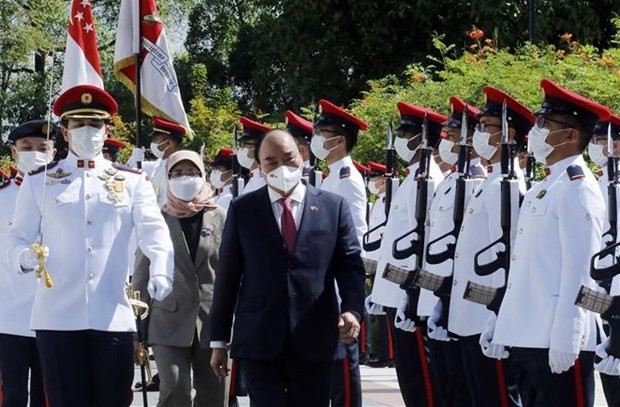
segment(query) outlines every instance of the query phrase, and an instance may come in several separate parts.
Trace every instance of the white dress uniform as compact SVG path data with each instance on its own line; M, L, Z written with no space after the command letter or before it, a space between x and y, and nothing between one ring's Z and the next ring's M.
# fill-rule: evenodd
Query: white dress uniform
M230 184L226 185L222 188L222 192L216 196L214 202L219 206L225 209L228 209L230 203L233 197L232 190L232 186L233 185Z
M466 208L462 225L455 251L455 256L448 325L448 331L461 336L473 336L483 332L487 320L492 313L483 305L472 302L463 298L468 281L491 287L501 287L505 285L505 272L501 269L488 276L478 276L474 270L474 257L479 251L502 235L501 222L501 162L491 165L488 169L487 179L482 182L478 189L470 199ZM515 171L518 179L520 193L525 191L524 177L515 160ZM479 257L482 264L495 260L494 249ZM517 227L511 227L511 242L513 242ZM518 207L514 207L512 220L517 218Z
M369 216L368 230L371 230L384 222L386 217L385 212L385 192L378 195L372 206ZM369 234L368 239L369 242L374 242L381 239L385 228L385 226ZM371 260L378 261L380 256L379 255L380 250L379 249L372 251L365 251L364 257Z
M31 320L31 330L92 330L129 332L136 330L134 314L125 293L125 285L128 260L128 241L135 228L138 245L151 261L151 275L173 276L173 250L169 232L156 202L152 187L144 175L129 171L121 171L100 154L92 160L79 160L73 153L52 169L26 178L18 194L13 227L9 233L9 257L15 269L20 269L20 254L37 240L40 226L44 244L50 249L46 264L55 285L49 289L41 282L37 285Z
M376 277L373 286L371 295L373 302L386 307L397 308L407 293L396 284L383 278L383 271L387 263L397 266L410 269L414 267L416 260L415 255L408 259L396 260L392 254L392 249L394 240L416 227L415 213L417 194L416 174L419 167L419 162L408 167L409 174L397 190L392 202L389 216L382 239ZM428 196L430 201L435 190L435 186L443 180L443 174L434 160L430 160L430 175ZM409 243L401 242L402 247ZM418 307L422 301L421 297Z
M260 168L256 168L250 172L251 176L242 191L240 191L240 195L257 190L261 188L266 185L266 183L260 172Z
M19 274L19 269L15 269L5 254L8 244L7 236L12 225L18 192L20 188L10 180L7 185L0 189L0 205L2 209L0 213L0 253L4 253L0 257L0 296L2 303L0 307L0 333L34 338L35 334L30 328L30 317L37 284L37 280L31 275Z
M428 242L436 239L452 231L454 227L454 222L453 217L457 179L459 178L460 174L456 172L452 172L438 185L430 208L429 215ZM470 161L470 172L473 178L467 182L468 191L466 191L464 207L467 207L468 200L478 188L481 184L486 176L486 171L480 163L480 158L475 158ZM453 259L440 264L429 264L425 258L423 269L438 276L448 277L452 275ZM424 316L430 316L437 300L433 293L427 290L422 290L420 297L425 299L420 304L424 305L418 308L419 315ZM433 245L433 254L446 250L446 243L456 243L448 239Z
M322 182L320 189L337 194L345 198L349 205L355 226L359 242L362 243L363 235L367 232L366 213L366 208L367 200L365 183L360 173L354 165L349 155L329 165L329 174Z
M605 202L605 206L607 207L609 198L608 195L608 187L609 183L608 176L607 167L604 165L599 173L598 183ZM615 276L612 281L610 293L612 295L620 295L620 276ZM609 213L607 209L605 212L605 220L603 229L603 233L607 232L610 228L609 221ZM612 260L609 256L596 264L600 267L611 265ZM602 240L601 250L606 246L606 242ZM620 197L617 192L617 202L620 203ZM618 256L620 253L616 252ZM617 236L620 236L619 232Z
M550 349L563 352L577 354L582 350L594 350L596 315L574 304L581 285L595 288L595 284L589 275L590 258L600 247L605 215L604 200L594 177L581 155L564 158L550 167L550 175L527 193L522 206L516 242L511 260L511 268L506 292L497 318L493 342L514 347ZM580 166L583 176L569 176L570 166Z

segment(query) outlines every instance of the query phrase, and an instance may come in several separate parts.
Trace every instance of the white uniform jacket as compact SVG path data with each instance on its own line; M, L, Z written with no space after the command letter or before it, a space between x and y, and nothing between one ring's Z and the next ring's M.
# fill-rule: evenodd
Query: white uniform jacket
M9 256L15 269L20 269L20 254L37 240L40 225L44 243L50 250L46 264L54 284L50 289L40 280L36 291L31 320L31 330L71 330L134 331L136 326L134 315L125 293L128 258L128 245L131 233L135 230L138 246L151 260L151 275L173 276L173 251L170 235L155 199L152 187L144 175L118 169L100 155L91 160L79 160L71 154L53 169L26 178L18 194L13 227L9 233Z
M0 333L30 337L35 337L34 332L30 330L30 317L37 284L36 278L32 275L19 274L19 269L15 269L5 254L8 244L7 236L13 223L13 216L18 192L20 188L13 181L9 181L4 187L0 188L0 224L0 271L0 296L1 300L0 311Z
M511 268L506 292L497 318L493 342L500 344L517 347L549 349L576 354L587 346L593 350L596 336L596 315L574 304L581 285L595 288L595 284L589 275L590 257L600 249L605 214L604 201L595 179L581 155L564 159L550 167L550 175L530 190L524 198L519 221L517 239L511 259Z
M400 286L383 278L383 272L387 263L403 268L414 269L416 262L416 255L407 259L395 260L392 253L393 242L398 238L416 227L415 213L417 196L417 184L416 179L419 162L408 167L409 174L398 189L391 204L391 208L381 244L377 271L372 290L372 301L385 307L397 308L406 293ZM431 158L430 163L430 177L428 194L429 200L427 208L430 208L432 198L436 187L443 179L443 175L437 164ZM405 239L400 243L399 248L405 249L410 243L410 239ZM422 297L417 306L424 308L422 304Z
M368 227L369 233L374 228L384 222L386 217L385 212L385 193L380 193L372 206L369 216L369 222ZM385 230L385 224L384 226L369 234L368 239L369 242L374 242L382 239L382 236ZM372 251L364 251L364 257L378 262L379 258L380 249Z
M239 192L239 195L245 194L259 189L266 185L266 183L260 172L260 168L257 168L251 171L251 176L242 191Z
M214 202L219 206L225 209L228 209L228 207L233 197L232 192L232 185L230 184L224 186L222 192L216 196Z
M461 336L471 336L479 334L484 330L487 320L491 313L486 306L472 302L463 298L467 284L471 281L489 287L501 287L505 285L505 272L501 269L488 276L478 276L474 270L474 256L481 250L496 240L502 235L501 222L501 163L499 162L488 167L487 179L482 182L477 190L470 199L466 208L462 225L456 245L453 272L453 284L451 293L448 326L448 331ZM513 223L511 229L511 242L513 242L516 231L516 220L518 212L518 196L513 209ZM515 160L515 172L517 176L520 192L525 191L524 177ZM483 265L495 259L495 250L491 250L480 256L479 260Z
M602 167L599 173L598 183L606 205L605 218L603 233L605 233L610 229L609 220L609 209L607 208L609 197L608 187L609 183L607 169L606 167ZM615 295L620 295L620 276L613 277L610 294ZM598 267L603 267L611 265L613 260L610 255L596 263ZM606 240L611 240L606 235L602 242L601 249L606 248ZM618 205L620 202L620 195L617 187L616 192L616 201ZM620 215L620 205L616 210L618 215ZM617 242L620 238L620 231L616 231L618 237ZM616 256L620 255L619 248L616 252ZM620 225L620 222L618 222L617 229ZM620 220L620 217L616 218Z
M367 232L366 213L367 197L365 184L361 175L351 160L350 156L347 156L333 163L329 167L330 173L322 182L320 189L337 194L345 198L349 205L355 226L359 242L362 243L363 235Z
M457 180L461 174L456 172L452 172L438 185L430 209L429 215L428 242L436 239L452 231L454 227L454 209L456 186ZM464 206L466 209L468 201L486 177L486 171L480 163L480 159L473 159L470 163L470 172L472 177L466 184L468 189L465 195L465 201ZM447 277L452 275L453 259L448 260L440 264L429 264L425 256L424 269L436 275ZM434 304L433 298L429 295L435 296L429 291L423 290L420 296L426 299L422 302L425 306L423 308L419 307L419 313L423 316L430 316L433 310ZM453 238L448 238L433 245L431 253L433 254L447 250L446 243L456 243Z

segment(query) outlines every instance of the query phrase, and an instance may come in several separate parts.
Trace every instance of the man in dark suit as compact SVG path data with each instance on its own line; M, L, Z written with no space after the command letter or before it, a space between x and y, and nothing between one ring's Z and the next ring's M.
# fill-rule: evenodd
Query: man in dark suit
M216 272L211 324L212 368L222 377L227 375L226 343L230 340L234 314L234 323L231 356L242 360L247 369L251 407L305 406L320 407L329 405L332 361L344 355L336 355L338 337L347 342L355 341L359 332L359 320L364 304L364 270L355 228L347 203L337 195L318 190L301 182L302 160L294 138L284 130L272 130L258 143L256 156L268 185L234 200L230 206L223 234L219 262Z

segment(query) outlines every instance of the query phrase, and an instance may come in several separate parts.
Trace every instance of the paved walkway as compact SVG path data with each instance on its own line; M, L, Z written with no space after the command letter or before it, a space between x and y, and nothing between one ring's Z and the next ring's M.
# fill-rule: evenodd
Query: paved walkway
M361 369L363 394L363 407L405 407L401 397L394 368L370 368L362 365ZM596 390L595 407L607 407L600 382L599 375L596 373ZM155 407L157 403L157 393L150 391L148 402L150 407ZM131 406L143 406L141 393L136 392L134 395L134 402ZM246 398L239 398L240 407L249 407L249 400ZM140 376L140 372L136 368L136 381Z

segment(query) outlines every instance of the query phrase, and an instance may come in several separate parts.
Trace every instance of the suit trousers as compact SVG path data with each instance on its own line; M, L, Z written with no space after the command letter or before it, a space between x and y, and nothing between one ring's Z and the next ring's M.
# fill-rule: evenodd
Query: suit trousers
M133 396L131 387L134 375L134 349L133 344L134 336L133 332L112 332L91 330L65 331L37 330L36 335L45 385L50 407L85 407L130 406Z
M8 334L0 334L0 369L1 385L0 406L5 407L27 407L30 392L30 407L46 407L45 395L38 351L35 338ZM29 387L29 372L31 378Z
M191 347L176 347L160 345L152 345L154 355L160 377L160 390L157 407L227 407L226 381L218 378L210 367L211 348L201 348L196 337ZM192 403L191 390L192 386L197 393ZM191 376L193 372L193 387Z
M511 368L511 358L499 360L489 358L484 355L479 344L480 335L472 335L474 336L461 337L458 342L460 347L464 370L473 406L479 407L509 406L520 407L522 404L516 379Z
M525 407L592 407L594 403L594 373L593 368L594 352L581 352L574 366L562 374L555 374L551 372L549 365L549 349L519 348L512 348L511 353L513 369Z
M333 362L308 362L300 360L292 351L286 349L278 359L267 361L260 361L243 359L243 364L247 377L250 402L250 407L328 407L330 403L330 396Z

